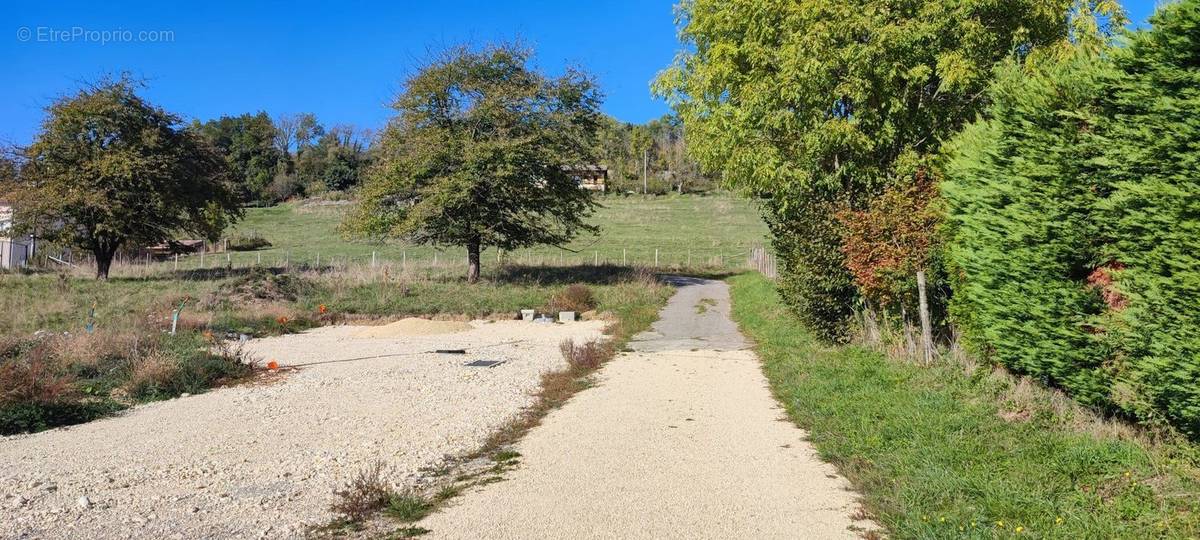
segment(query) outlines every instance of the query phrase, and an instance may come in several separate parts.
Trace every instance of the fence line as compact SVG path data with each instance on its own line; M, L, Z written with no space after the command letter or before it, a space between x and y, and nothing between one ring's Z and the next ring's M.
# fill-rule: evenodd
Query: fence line
M299 254L287 250L243 252L227 251L175 255L157 260L148 255L118 256L113 263L113 274L142 276L161 272L251 268L255 267L331 271L364 268L383 268L407 270L467 268L467 257L445 252L421 250L403 250L390 259L377 251L354 255L332 255L315 252ZM771 278L776 278L776 258L766 248L759 246L746 251L715 253L709 250L666 251L654 248L626 248L570 252L562 249L557 252L533 251L513 253L497 251L497 265L505 265L554 267L593 266L620 266L682 271L690 269L755 270ZM76 272L89 272L94 266L94 258L89 254L74 253L69 260ZM66 269L61 265L45 259L46 254L41 254L39 262L45 268Z
M770 253L765 247L757 247L751 250L747 264L748 267L756 270L772 280L778 277L775 254Z

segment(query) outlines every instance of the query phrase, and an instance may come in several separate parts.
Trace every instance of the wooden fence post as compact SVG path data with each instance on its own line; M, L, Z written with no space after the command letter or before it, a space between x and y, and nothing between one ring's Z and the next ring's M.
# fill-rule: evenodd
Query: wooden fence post
M926 365L931 364L933 360L933 355L932 330L927 295L926 276L924 270L918 270L916 274L918 286L920 317L922 336L922 340L923 358Z

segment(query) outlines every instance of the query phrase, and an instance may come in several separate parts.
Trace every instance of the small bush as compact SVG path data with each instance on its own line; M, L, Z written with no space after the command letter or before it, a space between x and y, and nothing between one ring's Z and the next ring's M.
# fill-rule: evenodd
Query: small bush
M241 234L235 235L227 239L227 249L231 251L251 251L271 247L272 243L267 240L263 237L254 233L249 234Z
M7 404L0 404L0 435L9 435L42 431L53 428L87 422L124 409L123 405L112 400L103 399L94 401L78 402L50 402L46 403L30 402Z
M53 360L40 343L33 346L25 356L0 360L0 405L23 403L55 403L72 399L75 393L73 377L59 373L50 364Z
M199 393L223 383L240 379L247 376L253 371L254 363L239 347L231 347L224 342L217 341L212 351L208 350L205 343L195 335L181 335L173 338L167 337L153 350L133 361L130 378L127 388L130 396L141 401L148 401L176 397L183 393Z
M55 335L29 340L5 340L0 343L0 433L7 434L36 431L89 421L124 408L134 402L169 398L185 393L199 393L220 384L247 376L253 371L253 364L240 349L232 349L220 342L214 344L195 333L172 335L131 332L98 332L90 334Z
M219 304L221 300L230 300L243 303L254 304L265 302L294 302L300 296L311 291L313 287L306 280L286 273L275 273L270 270L256 267L246 274L227 283L212 297L205 304L212 305Z
M567 339L560 343L560 351L570 366L572 371L576 373L585 373L597 368L613 356L614 350L610 342L597 340L588 341L578 345L572 340Z
M572 311L580 313L592 310L596 308L597 304L591 289L587 286L582 284L574 284L567 287L553 296L549 301L546 310L550 312L567 311Z
M132 360L128 386L130 395L139 399L151 399L163 397L172 394L171 389L178 373L179 369L175 362L158 351L154 352Z
M353 523L360 523L389 504L394 495L383 479L385 467L382 461L378 461L362 470L341 490L335 492L337 499L330 509L342 517L347 521Z
M107 398L89 399L77 389L75 376L63 371L54 353L56 347L52 338L29 341L7 340L0 344L0 435L39 431L88 421L124 408L120 404Z

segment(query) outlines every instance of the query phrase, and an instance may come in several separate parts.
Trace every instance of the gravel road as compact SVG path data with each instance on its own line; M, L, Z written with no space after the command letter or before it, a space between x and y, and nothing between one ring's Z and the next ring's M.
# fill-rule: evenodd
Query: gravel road
M248 348L255 356L300 368L269 384L235 387L137 407L121 416L31 435L0 437L0 538L290 538L302 535L308 526L328 522L333 491L364 466L383 459L396 483L404 483L421 469L475 449L492 432L531 401L541 373L565 365L557 348L563 338L588 339L600 336L602 321L562 325L508 322L473 322L474 330L451 334L388 339L355 337L362 327L326 327L306 333L251 341ZM500 359L505 363L493 368L464 368L465 360ZM467 355L433 354L428 350L465 347Z
M651 331L639 335L631 345L635 352L620 355L600 371L600 384L580 394L551 414L516 446L522 463L504 481L474 489L418 525L431 530L430 538L513 539L562 538L856 538L859 530L876 528L869 522L855 522L856 497L834 467L821 461L803 431L794 426L771 395L757 359L730 319L728 291L724 282L673 277L678 290Z

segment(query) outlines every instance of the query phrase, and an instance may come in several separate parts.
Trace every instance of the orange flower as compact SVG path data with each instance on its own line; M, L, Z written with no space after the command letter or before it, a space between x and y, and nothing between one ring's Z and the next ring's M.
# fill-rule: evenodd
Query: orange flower
M267 368L271 370L275 370L279 367L277 362L275 360L271 360L267 365Z
M288 318L284 316L281 316L276 319L277 321L280 325L284 325L288 322Z
M327 311L327 306L324 304L320 304L318 307L318 312L321 314L325 314Z

